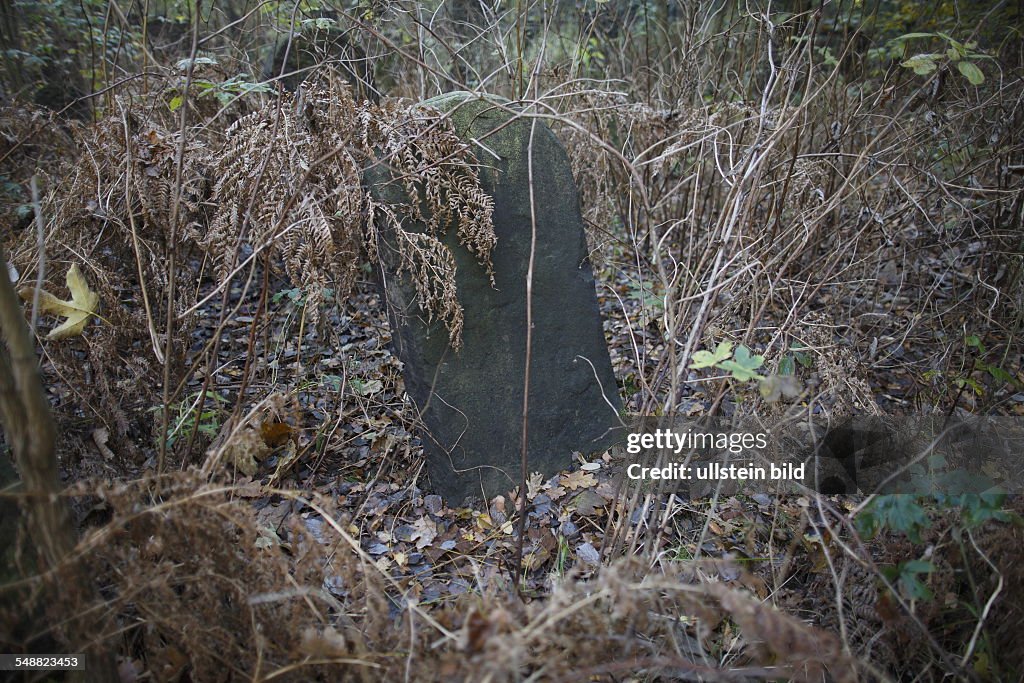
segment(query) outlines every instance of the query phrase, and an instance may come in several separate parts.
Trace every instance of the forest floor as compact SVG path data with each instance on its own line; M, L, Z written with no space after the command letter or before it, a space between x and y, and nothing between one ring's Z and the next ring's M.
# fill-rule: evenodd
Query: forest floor
M250 553L295 552L311 540L332 549L339 542L339 524L386 580L387 611L399 631L410 602L429 613L468 596L500 596L499 601L543 601L566 579L584 584L632 543L633 553L644 538L654 565L684 567L703 562L705 579L729 586L849 640L858 654L878 668L904 666L908 658L899 649L906 629L938 630L944 607L966 604L965 589L953 578L964 559L944 545L957 525L953 515L932 510L933 524L917 539L887 532L850 553L878 566L900 567L922 555L934 564L926 574L911 575L910 601L923 599L912 590L926 590L932 603L906 613L880 590L877 575L850 561L834 544L865 498L854 496L771 496L759 493L690 500L685 497L640 505L623 495L620 472L611 453L588 460L579 455L572 467L547 480L530 478L522 580L516 590L514 515L519 491L463 505L432 495L424 474L414 408L404 393L400 362L391 349L389 323L378 291L367 282L323 320L327 344L316 330L303 330L301 293L274 275L266 314L257 317L255 302L244 303L224 327L214 381L226 406L234 402L246 363L254 364L257 380L245 387L250 406L273 396L258 424L260 444L230 454L226 479L232 498L249 510L257 535ZM654 371L639 364L655 357L662 330L634 275L620 268L598 269L600 302L613 363L619 380ZM678 635L688 662L758 661L727 618ZM68 484L92 476L143 481L156 475L156 452L140 467L124 471L101 448L64 469ZM905 363L865 374L870 386L890 406L913 406L920 383ZM108 522L111 511L87 495L77 508L83 530ZM144 651L124 653L120 666L127 681L154 675ZM234 423L224 422L228 409L205 411L198 429L216 443ZM215 331L217 319L213 305L198 309L193 351L201 349ZM322 588L342 602L351 596L352 585L327 562ZM1018 543L1019 528L990 522L988 552L998 543ZM998 413L1024 415L1024 392L1000 395ZM715 398L694 383L688 415L703 415ZM195 372L184 394L199 394L203 372ZM50 390L55 398L68 393L57 381ZM470 633L484 625L455 621ZM986 656L972 665L983 670L991 665ZM651 552L650 523L659 524ZM636 354L636 339L653 353ZM332 502L328 515L313 500ZM1010 555L991 554L1002 568ZM906 354L928 354L907 344Z

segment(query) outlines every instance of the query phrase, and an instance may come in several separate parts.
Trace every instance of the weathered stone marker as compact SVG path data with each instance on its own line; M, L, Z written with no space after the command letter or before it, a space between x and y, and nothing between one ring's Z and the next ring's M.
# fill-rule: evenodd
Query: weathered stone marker
M602 327L575 184L565 150L544 123L508 113L506 101L458 91L424 102L450 116L458 135L475 146L483 189L494 198L493 220L498 240L492 254L495 288L484 267L459 243L453 227L444 240L456 257L458 298L464 309L463 345L457 352L448 345L448 333L440 322L426 323L409 282L385 263L383 275L393 330L393 342L404 365L406 388L419 408L430 435L423 435L431 487L457 505L467 496L493 496L510 490L519 483L526 337L526 279L531 243L531 210L527 148L533 131L532 174L537 233L532 290L531 376L529 402L529 470L549 476L570 466L572 451L590 453L601 450L613 440L620 403ZM372 191L386 197L387 176L378 172L366 175ZM423 226L403 226L414 232Z

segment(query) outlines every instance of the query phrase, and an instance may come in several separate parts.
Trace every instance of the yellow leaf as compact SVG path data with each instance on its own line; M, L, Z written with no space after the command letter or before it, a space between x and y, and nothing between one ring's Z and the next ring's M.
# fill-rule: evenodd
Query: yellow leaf
M65 322L55 328L47 335L47 339L58 340L81 334L91 315L97 314L99 302L99 295L90 289L77 264L72 264L66 275L66 282L71 295L71 300L62 300L42 289L38 291L41 312L48 313L68 318ZM18 294L27 301L33 301L37 288L23 288Z
M567 489L573 490L592 487L597 484L596 478L588 472L580 471L575 471L562 476L559 483L563 487Z

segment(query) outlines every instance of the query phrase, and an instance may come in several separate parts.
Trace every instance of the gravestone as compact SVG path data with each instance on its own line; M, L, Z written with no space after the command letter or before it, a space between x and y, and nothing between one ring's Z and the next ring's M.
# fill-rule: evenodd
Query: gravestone
M442 322L426 323L426 316L416 306L414 289L381 254L395 349L403 362L406 389L420 410L428 433L423 436L431 487L456 505L468 496L494 497L519 484L526 338L526 279L531 243L531 209L528 164L532 119L511 114L506 100L455 92L423 102L449 115L460 138L474 146L482 187L494 200L493 222L498 241L492 252L494 287L484 266L460 244L454 226L443 240L455 255L458 299L465 310L461 349L453 350ZM547 126L538 119L533 136L533 181L537 235L532 290L533 332L531 342L528 457L530 472L539 471L547 478L572 464L572 452L595 453L613 442L621 406L602 327L577 193L566 152ZM377 197L388 197L389 175L369 170L365 181ZM402 225L407 230L423 231L423 225Z

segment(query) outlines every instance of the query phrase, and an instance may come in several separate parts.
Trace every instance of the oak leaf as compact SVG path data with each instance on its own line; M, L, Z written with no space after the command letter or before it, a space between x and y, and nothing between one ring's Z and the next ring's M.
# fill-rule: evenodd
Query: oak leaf
M580 471L575 471L562 476L559 483L563 487L567 489L573 490L592 487L597 484L596 478L588 472Z

